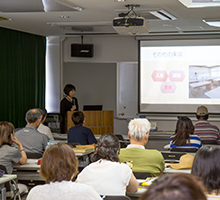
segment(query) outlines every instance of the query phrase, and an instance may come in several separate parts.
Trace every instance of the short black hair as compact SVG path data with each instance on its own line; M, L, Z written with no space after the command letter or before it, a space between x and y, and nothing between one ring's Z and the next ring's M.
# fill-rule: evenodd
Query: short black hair
M196 118L199 120L207 120L209 116L209 114L208 114L201 116L196 114Z
M42 114L42 118L43 120L46 115L47 117L47 110L45 108L41 107L39 108L38 108Z
M85 118L84 113L81 111L77 111L73 113L71 118L75 126L76 125L82 125Z
M63 90L66 95L69 95L69 92L73 90L76 91L76 90L75 86L71 84L67 84L64 88L64 90Z
M192 169L191 173L202 179L209 192L212 192L214 189L218 195L220 192L220 148L218 147L206 146L204 146L198 150L194 158Z

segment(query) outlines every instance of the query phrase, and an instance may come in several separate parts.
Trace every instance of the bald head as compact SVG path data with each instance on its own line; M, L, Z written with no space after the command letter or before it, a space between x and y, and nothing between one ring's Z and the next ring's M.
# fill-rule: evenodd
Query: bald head
M33 108L35 109L31 109L27 111L26 116L26 120L29 125L32 125L36 127L37 129L40 123L42 118L42 113L38 110L40 109Z

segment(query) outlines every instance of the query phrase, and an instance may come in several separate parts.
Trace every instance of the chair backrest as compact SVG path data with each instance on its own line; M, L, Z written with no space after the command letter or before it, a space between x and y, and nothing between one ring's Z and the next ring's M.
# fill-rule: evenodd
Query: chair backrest
M215 140L201 140L202 144L217 144L217 141Z
M178 163L181 156L186 154L186 152L177 152L165 151L161 151L162 156L163 155L165 163Z
M122 135L120 134L115 134L115 135L119 140L121 149L122 148L126 148L128 144L129 143L125 140L124 139Z
M42 158L43 153L42 155L42 153L32 152L26 152L27 158L32 159L37 159Z
M137 180L138 179L146 179L148 177L152 177L151 174L152 173L144 172L133 172L133 173Z
M198 151L198 148L194 147L174 147L170 149L170 151L175 152L190 152L194 153Z
M131 200L129 197L125 196L111 196L107 195L109 196L105 196L104 200Z
M5 183L6 191L10 191L10 186L9 182L7 182ZM4 165L0 165L0 169L6 172L4 173L7 174L7 170L5 166Z

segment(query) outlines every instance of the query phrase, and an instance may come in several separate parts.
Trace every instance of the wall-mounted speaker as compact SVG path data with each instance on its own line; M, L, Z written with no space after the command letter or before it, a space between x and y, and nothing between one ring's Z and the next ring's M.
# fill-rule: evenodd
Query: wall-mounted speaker
M93 44L71 44L71 57L93 57Z

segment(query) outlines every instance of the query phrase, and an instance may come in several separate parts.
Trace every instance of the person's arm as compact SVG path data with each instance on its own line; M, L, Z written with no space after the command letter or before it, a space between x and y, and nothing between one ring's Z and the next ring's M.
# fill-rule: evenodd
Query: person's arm
M138 183L133 173L132 172L131 176L128 186L126 187L126 191L129 193L133 193L137 191L138 189Z
M24 150L22 145L18 139L14 138L13 141L17 146L18 146L19 150L20 151L22 156L18 162L18 163L22 165L27 163L27 156Z

